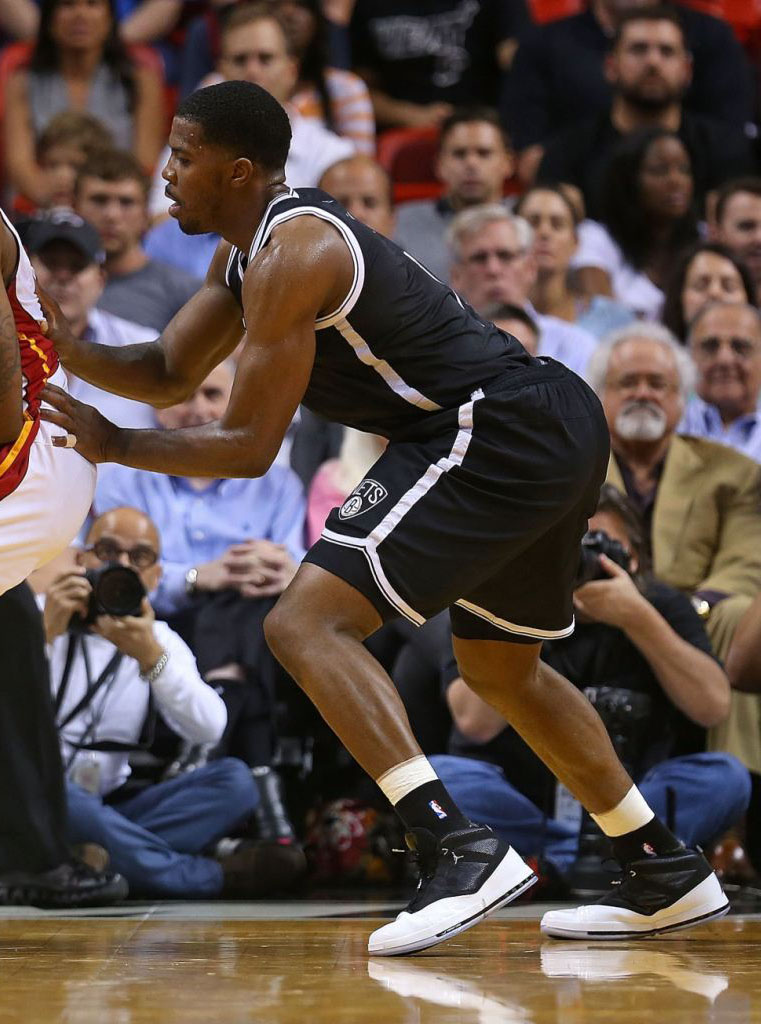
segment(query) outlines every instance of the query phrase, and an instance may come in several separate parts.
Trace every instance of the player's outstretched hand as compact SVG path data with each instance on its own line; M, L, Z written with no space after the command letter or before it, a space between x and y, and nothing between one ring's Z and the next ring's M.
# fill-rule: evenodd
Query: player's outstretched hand
M44 318L40 323L40 329L53 343L62 362L66 362L67 357L76 345L76 339L65 316L57 302L37 283L36 290Z
M94 463L108 461L108 451L114 440L119 429L92 407L76 400L66 392L54 385L47 384L42 392L42 398L52 409L43 407L40 411L41 418L62 428L64 434L52 437L53 444L62 447L72 447L88 460Z

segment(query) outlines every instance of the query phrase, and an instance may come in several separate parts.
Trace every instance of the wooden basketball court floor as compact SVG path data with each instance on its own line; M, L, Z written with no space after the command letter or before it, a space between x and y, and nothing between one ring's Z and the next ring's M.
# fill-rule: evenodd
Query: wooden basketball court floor
M320 1024L622 1024L761 1024L761 914L735 915L666 938L627 943L561 942L541 938L537 922L547 906L529 904L508 909L446 944L410 958L368 958L365 942L371 929L395 914L401 904L313 900L276 903L133 903L96 912L46 912L25 908L0 909L0 1023L8 1024Z

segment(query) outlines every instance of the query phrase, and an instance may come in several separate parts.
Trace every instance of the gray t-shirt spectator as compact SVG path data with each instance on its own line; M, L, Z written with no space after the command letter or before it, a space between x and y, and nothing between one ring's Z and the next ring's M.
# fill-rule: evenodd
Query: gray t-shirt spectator
M450 270L451 258L444 236L447 228L454 214L450 205L445 199L410 202L399 206L396 211L396 227L393 239L406 251L425 266L429 271L442 281L448 282Z
M201 287L202 281L166 263L151 260L138 271L109 278L97 305L101 309L127 320L149 327L161 332L177 312Z

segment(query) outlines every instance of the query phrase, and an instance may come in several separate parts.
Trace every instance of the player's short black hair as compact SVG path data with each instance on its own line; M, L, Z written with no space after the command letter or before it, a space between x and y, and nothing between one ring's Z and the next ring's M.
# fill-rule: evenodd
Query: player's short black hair
M291 140L291 129L287 114L278 101L262 87L248 82L232 80L197 90L179 104L175 116L179 119L191 121L201 126L204 138L208 143L227 149L236 157L244 157L270 171L278 171L284 168Z

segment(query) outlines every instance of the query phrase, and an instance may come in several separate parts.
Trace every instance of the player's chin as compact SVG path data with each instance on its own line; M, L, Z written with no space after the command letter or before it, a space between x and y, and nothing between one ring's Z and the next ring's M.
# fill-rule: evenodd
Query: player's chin
M195 235L205 233L210 230L198 222L185 216L181 213L171 215L175 217L182 232L189 235Z

